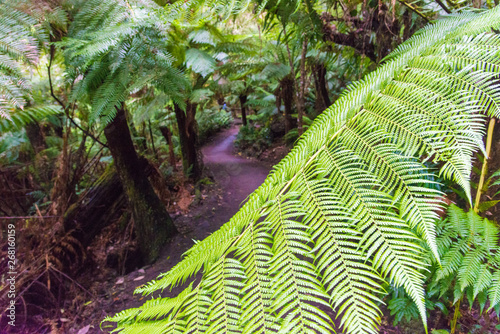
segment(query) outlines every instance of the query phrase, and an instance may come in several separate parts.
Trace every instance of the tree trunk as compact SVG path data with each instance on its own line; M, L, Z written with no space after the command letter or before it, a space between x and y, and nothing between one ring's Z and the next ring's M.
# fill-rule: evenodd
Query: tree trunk
M151 121L149 120L148 119L149 133L152 146L152 150L154 154L157 161L159 161L159 158L158 153L155 147L154 138L152 130Z
M174 152L174 148L173 144L171 131L169 130L168 126L162 126L161 125L160 130L167 142L169 147L169 161L171 166L172 164L174 172L176 169L176 161Z
M25 126L26 134L30 143L34 150L35 154L37 154L46 149L47 147L44 136L38 123L37 122L33 122L31 123L30 123Z
M296 77L293 61L290 49L287 41L286 46L288 55L289 63L291 69L292 81L296 92L293 96L296 105L298 117L297 116L298 128L298 133L300 137L303 132L303 125L304 103L305 81L305 58L307 50L308 39L304 36L301 54L300 70L301 74L301 82L300 88L297 82ZM283 28L285 35L287 34L284 26Z
M285 126L285 133L287 133L295 127L295 121L292 116L292 107L294 91L294 87L292 77L288 76L281 81L282 89L282 98L284 106Z
M104 133L107 139L109 149L113 158L114 164L128 199L134 220L136 233L140 250L144 255L146 262L151 263L158 257L161 248L167 239L175 233L176 229L169 215L150 184L144 169L145 165L139 158L133 144L125 115L125 111L122 107L117 109L117 114L112 122L104 128Z
M302 48L300 67L300 74L301 80L300 91L298 86L296 89L298 94L297 99L298 124L298 133L300 137L303 133L303 116L305 112L305 96L306 74L306 64L305 66L306 58L308 41L307 37L304 37Z
M129 130L134 139L132 140L138 145L138 149L143 151L144 152L148 151L147 150L147 145L145 136L141 136L137 130L132 120L130 120L130 123ZM126 110L125 113L126 115Z
M178 126L181 145L181 149L183 157L183 168L186 175L196 181L200 179L202 172L202 165L197 146L198 145L197 128L195 117L196 111L196 105L189 102L186 105L186 113L176 103L174 106L174 110Z
M326 69L324 64L316 64L314 68L313 74L316 92L316 109L318 112L322 112L331 105L331 101L329 96L326 79Z
M242 122L245 127L247 125L246 108L245 104L247 101L247 96L245 95L239 95L239 99L241 108Z
M115 171L106 171L88 191L74 204L68 208L64 215L64 229L79 241L82 245L84 250L93 241L94 237L98 235L102 229L110 224L113 218L117 217L126 204L126 199L120 179Z

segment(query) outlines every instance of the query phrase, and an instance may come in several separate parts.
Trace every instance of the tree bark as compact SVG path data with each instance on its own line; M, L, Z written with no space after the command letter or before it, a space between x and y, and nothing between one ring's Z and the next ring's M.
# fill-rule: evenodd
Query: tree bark
M331 105L331 101L329 96L326 79L326 69L324 64L315 64L313 74L316 92L316 109L318 112L322 112Z
M306 64L305 66L307 50L308 42L308 38L304 36L302 48L300 67L300 71L301 81L300 90L296 93L300 94L297 97L298 107L297 105L298 117L298 133L300 137L303 133L303 116L305 112L305 96L306 74Z
M145 163L141 161L134 147L125 115L125 111L123 107L117 109L117 114L112 122L104 129L104 133L107 139L109 149L113 158L114 164L128 199L134 220L136 233L138 240L139 247L145 258L146 262L150 263L157 259L161 248L167 239L169 237L176 233L176 229L168 213L153 189L147 177L145 169Z
M285 133L287 133L295 127L294 120L292 116L292 107L294 92L294 87L292 77L288 76L281 81L282 91L282 98L284 106L285 126Z
M155 147L154 138L152 130L151 121L149 120L148 119L149 133L152 146L152 150L154 154L157 161L159 161L159 158L158 153Z
M118 175L115 171L106 171L98 180L77 202L68 208L64 215L64 229L79 241L82 245L84 250L93 241L94 237L98 235L102 229L110 224L113 218L117 216L126 204L126 199L120 179Z
M174 172L176 169L176 161L174 152L174 148L173 144L171 131L169 130L168 126L162 126L161 125L160 130L167 142L169 147L169 159L170 165L172 165Z
M32 146L35 153L36 154L40 153L42 151L47 148L47 145L46 145L44 136L38 123L37 122L34 122L30 123L25 126L26 134L31 145Z
M305 57L307 50L307 37L304 36L303 45L302 43L301 60L300 65L301 79L302 83L300 87L297 81L292 57L288 42L285 43L288 55L289 63L291 70L292 79L296 94L293 94L293 98L295 101L298 117L297 116L298 126L298 135L301 136L303 132L303 125L304 103L305 79ZM288 35L284 26L283 28L285 36Z
M245 104L247 101L247 96L243 94L238 96L240 97L239 98L241 109L242 122L245 127L247 125L246 108Z
M197 127L195 118L196 110L196 105L189 102L186 103L186 113L176 103L174 106L174 110L178 126L181 145L181 149L183 157L183 167L185 175L186 175L196 181L200 179L203 169L200 155L198 151L198 144Z

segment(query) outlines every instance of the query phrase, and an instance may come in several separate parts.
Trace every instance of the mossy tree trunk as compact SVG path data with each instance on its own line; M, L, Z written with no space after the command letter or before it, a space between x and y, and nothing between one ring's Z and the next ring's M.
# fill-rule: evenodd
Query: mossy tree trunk
M176 117L179 133L182 155L184 173L195 181L199 180L201 176L203 167L199 152L198 151L198 141L197 126L195 117L196 111L196 105L189 102L186 103L186 112L176 104L174 106L174 110Z
M239 100L241 108L241 112L242 122L245 127L247 124L247 115L246 108L247 96L244 94L240 95L239 96Z
M132 141L123 106L117 109L117 114L113 121L105 128L104 133L107 139L109 149L113 158L115 167L123 186L131 209L134 220L136 233L140 249L145 258L146 262L151 263L158 257L161 247L169 237L176 233L176 229L168 213L150 184L144 169L145 165L141 160L136 152Z

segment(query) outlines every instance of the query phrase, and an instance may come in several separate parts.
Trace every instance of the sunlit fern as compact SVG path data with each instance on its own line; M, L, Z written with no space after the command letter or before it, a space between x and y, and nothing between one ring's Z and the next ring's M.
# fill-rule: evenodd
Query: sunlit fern
M148 85L152 85L161 90L168 93L170 98L178 100L187 82L180 70L171 65L175 59L166 48L168 44L168 25L158 18L155 12L159 7L152 1L143 0L131 1L118 0L106 2L94 0L82 2L82 7L75 16L74 22L70 26L68 37L57 45L64 48L70 65L77 69L84 79L79 81L72 93L72 98L77 100L89 96L92 106L90 117L92 122L99 121L105 124L111 122L116 113L115 107L119 107L130 95Z
M25 102L25 96L29 87L29 83L24 77L21 66L21 62L34 63L38 58L37 42L33 37L32 31L37 23L37 21L24 13L13 8L13 3L8 1L0 0L0 118L10 118L10 113L17 108L23 109Z
M246 46L241 43L233 43L229 40L223 41L217 40L216 29L203 21L214 15L228 15L246 8L248 1L237 1L229 2L220 0L206 1L180 1L162 8L151 0L118 0L103 2L99 0L83 1L68 32L68 37L57 45L64 48L70 64L84 75L73 92L72 98L80 99L84 96L89 96L92 103L91 121L100 121L104 124L109 123L114 117L116 110L130 95L146 86L151 85L167 94L177 105L184 105L186 91L189 91L189 82L182 71L182 63L194 72L206 76L214 71L217 60L202 49L191 48L179 55L176 51L187 41L175 35L176 29L182 29L188 22L186 16L197 14L189 20L197 24L199 29L193 29L188 39L195 44L214 45L214 54L219 55L240 50ZM198 10L202 3L210 9L209 11Z
M183 283L203 269L203 278L172 299L159 298L106 319L117 323L121 333L323 333L333 332L333 320L324 311L331 310L337 314L344 331L350 333L376 333L381 315L379 306L385 280L396 286L402 286L415 303L425 324L423 273L426 267L420 242L424 241L438 260L439 255L436 239L436 224L442 194L435 189L436 175L456 181L470 198L469 178L473 152L482 149L483 114L500 116L500 89L494 80L500 67L500 37L491 31L500 26L500 8L482 13L470 13L448 17L424 28L390 55L383 66L348 88L333 105L317 118L289 155L285 157L230 221L213 234L191 248L180 263L156 280L138 288L137 292L147 294ZM424 160L436 162L440 170L428 168Z
M60 106L48 105L44 105L40 106L34 107L29 107L9 112L9 118L4 119L0 119L0 132L18 130L27 124L34 122L37 122L50 116L60 114L64 111L62 109Z
M436 290L440 296L450 293L454 304L464 296L466 296L471 306L475 300L479 303L481 313L489 300L489 309L495 308L498 315L500 308L500 248L498 244L499 236L499 230L497 224L475 214L472 210L466 213L459 208L453 205L448 210L446 219L439 222L438 227L439 238L437 240L438 249L441 257L441 266L437 266L429 286L429 290Z

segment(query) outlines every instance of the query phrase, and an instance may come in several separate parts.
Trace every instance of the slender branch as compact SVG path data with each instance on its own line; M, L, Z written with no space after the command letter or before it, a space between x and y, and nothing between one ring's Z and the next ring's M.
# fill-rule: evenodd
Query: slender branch
M299 113L298 118L298 132L299 136L303 134L303 125L304 105L304 101L306 81L306 70L305 66L308 41L307 36L303 35L304 38L302 48L300 67L301 79L300 93L298 92L296 93L301 95L298 98L300 105Z
M51 68L55 51L55 46L51 44L50 47L50 58L48 66L47 65L48 73L49 83L51 95L55 100L63 109L65 112L66 114L66 107L62 101L54 94L52 81L51 74Z
M446 13L451 14L451 12L441 0L436 0L436 3L438 3L440 7L444 10L445 10Z
M69 114L68 110L66 106L55 94L53 88L52 80L51 75L51 68L55 51L55 48L53 44L50 47L50 58L48 66L47 66L49 82L50 90L51 95L54 99L63 109L65 114L72 124L79 129L85 134L90 137L101 145L107 148L108 146L102 142L94 136L91 133L79 126Z
M408 8L426 21L426 23L429 23L430 21L426 16L413 5L403 0L399 0L399 2Z
M487 172L487 168L488 160L490 156L490 152L492 143L493 132L495 123L495 118L491 118L489 123L486 142L486 152L483 163L481 171L480 180L478 185L477 190L474 207L474 213L478 213L481 195L482 195L482 189L484 185L485 176Z
M59 270L52 265L49 264L49 266L47 271L50 269L55 271L65 277L79 287L91 297L95 297L90 291L85 288L75 280L63 272Z

